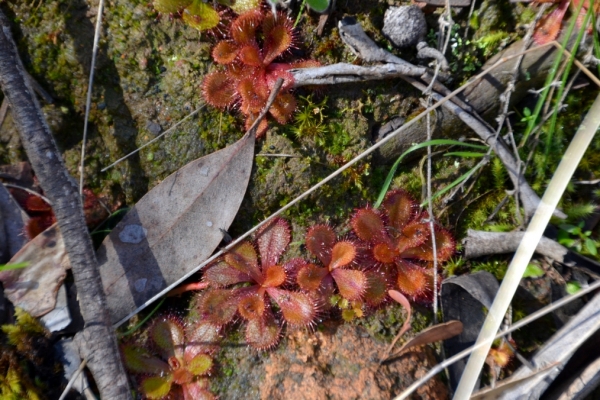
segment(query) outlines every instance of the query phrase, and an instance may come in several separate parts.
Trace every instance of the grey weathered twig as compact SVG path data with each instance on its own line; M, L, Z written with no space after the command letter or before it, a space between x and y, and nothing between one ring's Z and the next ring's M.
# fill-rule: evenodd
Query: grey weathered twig
M15 122L25 149L42 188L52 204L68 252L78 294L79 303L85 323L84 329L80 334L80 350L89 361L89 365L98 386L102 399L130 399L131 397L125 371L121 363L119 350L106 307L106 300L97 266L94 249L85 222L81 200L76 183L68 173L50 130L28 80L10 31L10 24L4 14L0 12L0 85L10 104Z
M417 77L426 73L426 68L409 65L394 64L390 63L386 64L369 66L360 66L344 63L339 63L320 67L297 69L291 70L294 78L294 87L299 87L309 85L323 85L386 79L407 76L413 76Z
M463 255L466 259L470 259L488 255L499 254L512 253L516 251L524 235L524 232L492 232L473 230L468 230L467 235L463 240ZM536 253L543 255L555 261L580 270L596 278L600 278L600 263L576 253L572 251L553 240L543 236L536 247Z

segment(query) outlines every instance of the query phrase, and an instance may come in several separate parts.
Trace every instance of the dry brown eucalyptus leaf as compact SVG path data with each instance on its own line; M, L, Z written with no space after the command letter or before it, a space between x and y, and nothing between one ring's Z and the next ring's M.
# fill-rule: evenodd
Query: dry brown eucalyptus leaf
M223 238L222 230L227 230L236 215L246 190L252 167L255 137L249 133L237 142L221 150L191 162L168 177L144 196L131 210L103 242L98 252L98 261L112 321L117 322L169 285L196 267L210 256Z
M0 272L0 280L3 284L5 296L17 307L22 308L34 317L42 316L54 309L56 302L56 295L66 275L66 269L70 268L69 261L58 226L54 224L25 245L8 263L12 264L24 262L30 263L27 267L18 269L4 271Z

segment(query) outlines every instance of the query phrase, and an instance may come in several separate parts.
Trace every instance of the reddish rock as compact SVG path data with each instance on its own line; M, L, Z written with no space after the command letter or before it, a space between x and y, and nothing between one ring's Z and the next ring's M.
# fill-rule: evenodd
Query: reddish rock
M401 393L403 389L422 376L436 363L432 350L426 347L419 347L386 365L378 366L378 360L385 349L386 345L373 339L363 328L347 325L340 325L328 331L311 332L301 331L290 333L279 350L273 353L264 361L265 375L264 380L260 384L260 398L272 400L281 399L291 400L352 399L390 399ZM419 399L448 399L448 393L444 384L438 379L433 379L421 388L412 398Z

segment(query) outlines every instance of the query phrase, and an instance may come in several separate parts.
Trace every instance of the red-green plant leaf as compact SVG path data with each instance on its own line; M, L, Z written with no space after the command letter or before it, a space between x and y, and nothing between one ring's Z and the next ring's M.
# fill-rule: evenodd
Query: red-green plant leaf
M218 12L209 5L199 0L194 0L191 5L184 9L182 16L183 19L187 24L200 31L207 30L214 28L219 24L220 18Z
M365 292L367 288L367 279L364 272L356 270L336 269L331 272L331 274L337 286L341 296L350 301L359 300Z
M262 283L263 277L258 265L258 261L256 252L253 246L250 242L243 242L228 253L224 257L226 263L230 265L233 268L243 273L248 275L256 282Z
M207 102L213 106L219 108L224 108L232 105L236 100L237 96L234 81L226 74L222 72L214 72L205 76L203 83L203 95Z
M105 239L98 251L99 268L112 321L117 322L153 296L192 270L211 255L223 238L222 230L227 230L237 212L245 193L253 163L255 135L246 135L237 142L221 150L189 163L165 179L142 198Z
M291 117L296 108L296 102L295 98L292 94L288 93L280 93L276 98L274 102L269 111L276 121L281 124L285 124Z
M207 374L211 368L213 364L212 358L205 354L199 354L191 360L186 363L186 369L194 376L199 376Z
M433 289L432 282L433 281L431 273L424 268L404 260L400 260L398 263L398 269L397 284L399 289L408 296L414 299L422 296L429 290Z
M455 243L454 239L450 233L442 227L435 225L434 228L436 242L437 256L438 263L439 262L447 261L455 252ZM407 258L413 258L426 261L433 261L433 247L431 237L429 235L426 241L419 246L407 249L402 252L402 257ZM428 232L430 231L429 225L424 223Z
M243 282L251 282L252 278L247 274L231 267L226 261L221 261L206 270L204 274L204 279L213 287L225 287Z
M122 349L123 357L125 365L131 372L143 374L162 375L168 373L170 369L168 364L158 358L151 355L146 349L133 345L125 345Z
M289 244L291 238L290 233L289 223L285 220L281 218L276 218L257 232L257 241L259 252L261 259L261 264L263 268L278 264L280 258Z
M253 320L262 319L265 314L266 307L264 296L259 294L254 290L241 298L238 304L238 312L244 319L249 320Z
M247 78L240 81L238 85L237 90L242 100L241 108L240 111L245 114L260 112L265 105L268 98L268 94L264 83L262 84L254 79Z
M388 216L390 226L399 232L415 217L418 211L417 205L410 195L406 192L402 190L395 190L388 193L382 205L383 208Z
M367 279L367 286L366 290L364 294L364 298L370 306L377 306L384 302L387 294L388 284L385 274L381 272L371 270L364 272Z
M212 353L218 349L220 336L219 331L219 326L203 320L199 321L188 321L186 328L186 343L184 355L184 359L186 362L200 353Z
M385 241L387 235L385 231L384 224L378 212L369 208L357 210L351 220L351 225L356 235L362 240L370 243L383 242Z
M309 229L306 235L306 249L321 261L324 266L329 266L331 259L331 252L336 240L336 235L330 227L325 225L317 225L310 228Z
M222 326L230 322L237 312L237 304L236 299L237 291L225 289L217 289L213 290L209 290L203 293L199 293L200 298L197 302L198 311L205 320L217 326Z
M214 395L208 391L209 384L207 379L199 379L191 383L182 386L183 398L185 400L214 400L216 399Z
M38 196L32 195L26 199L25 210L31 212L50 212L53 210L48 203Z
M172 366L173 383L180 385L191 383L194 377L194 375L184 367L178 363L178 361L174 358L169 361L173 361L173 364L178 364Z
M398 237L397 242L397 252L402 253L404 257L411 257L407 255L404 255L404 251L414 248L423 244L430 236L430 226L428 223L410 222L401 232L401 236Z
M203 353L208 354L212 354L219 348L220 334L220 330L218 326L209 322L201 320L203 321L191 322L189 323L187 329L187 339L184 354L184 360L187 362L198 354Z
M560 31L562 21L566 12L569 7L570 1L568 0L562 0L558 7L554 9L551 13L545 16L537 23L533 37L536 44L540 45L545 44L555 39Z
M289 72L291 66L288 64L284 64L272 63L267 66L266 71L266 76L265 76L267 87L271 90L275 85L276 81L280 78L284 80L281 89L281 93L292 88L294 84L294 79L293 74Z
M264 281L262 282L262 286L268 288L272 288L280 286L286 281L286 275L283 267L276 265L271 265L264 268Z
M276 19L271 12L265 18L263 22L263 33L265 38L264 43L264 64L267 65L292 46L293 38L293 23L289 17L284 14L279 14Z
M226 41L220 41L213 49L212 54L214 61L220 64L229 64L233 62L237 56L239 51L239 47L234 43Z
M276 322L272 314L268 310L265 314L264 318L248 321L245 333L247 343L256 349L261 350L266 350L273 347L278 343L280 334L280 327Z
M276 302L280 309L286 322L293 326L306 326L313 322L316 316L316 308L314 300L307 294L277 289L273 288L269 288L267 291L270 297Z
M263 62L258 46L254 44L250 44L244 46L240 49L239 54L240 59L244 64L256 67L262 66Z
M387 243L377 243L373 248L373 255L376 260L382 263L392 263L398 254L398 253L395 249L391 249Z
M185 342L184 325L174 318L168 317L155 323L150 330L150 336L155 344L159 347L164 357L168 359L173 356L180 360L183 360L183 347Z
M346 266L351 263L354 259L356 255L356 248L354 244L350 242L342 241L334 244L331 254L331 260L329 266L330 271L339 268Z
M145 397L149 399L162 399L166 397L169 393L171 389L172 381L172 375L169 374L162 377L149 377L144 379L141 383L140 388Z
M235 41L240 45L256 44L256 30L261 24L264 15L259 10L254 10L243 14L231 23L231 34Z
M324 277L328 275L329 273L328 269L323 267L319 267L313 264L308 264L300 269L297 275L297 282L301 289L309 291L314 291L318 290Z

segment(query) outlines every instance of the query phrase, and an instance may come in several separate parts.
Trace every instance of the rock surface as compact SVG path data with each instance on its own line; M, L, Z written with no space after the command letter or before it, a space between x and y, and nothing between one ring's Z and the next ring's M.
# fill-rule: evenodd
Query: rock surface
M275 352L268 353L263 357L248 357L237 366L246 372L237 371L221 382L222 388L227 387L228 391L219 393L221 399L246 398L301 400L350 399L391 399L399 394L414 381L425 374L436 362L433 352L430 348L420 347L408 352L386 365L379 366L378 361L387 345L372 338L364 328L347 324L338 325L334 323L316 332L298 331L290 332ZM414 394L412 399L448 399L448 393L444 384L438 378L431 380ZM252 377L245 376L251 369ZM239 391L230 389L238 387Z

